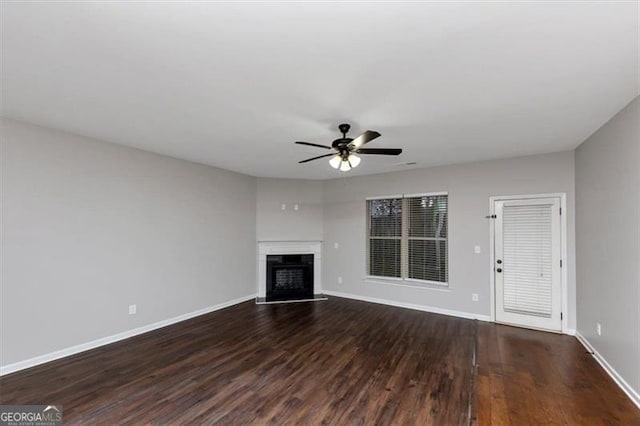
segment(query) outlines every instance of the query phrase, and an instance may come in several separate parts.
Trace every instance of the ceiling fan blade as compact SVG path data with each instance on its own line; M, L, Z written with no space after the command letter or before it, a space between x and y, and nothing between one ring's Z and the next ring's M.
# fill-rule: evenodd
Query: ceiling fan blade
M398 155L402 153L402 149L394 148L362 148L356 150L356 153L361 154L365 154L386 155Z
M311 158L304 160L298 162L300 163L304 163L312 161L318 159L331 156L337 155L337 153L335 152L333 153L327 154Z
M299 141L296 141L295 144L299 144L304 145L318 147L328 149L332 149L332 147L324 145L312 143Z
M355 146L357 148L363 145L380 136L381 136L381 134L375 131L367 130L359 136L352 141L351 144Z

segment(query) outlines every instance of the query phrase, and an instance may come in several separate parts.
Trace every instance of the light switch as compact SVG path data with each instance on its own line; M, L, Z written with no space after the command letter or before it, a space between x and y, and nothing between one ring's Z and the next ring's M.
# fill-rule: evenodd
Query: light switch
M339 243L337 242L334 243L334 248L337 249L339 248Z
M299 205L297 204L294 205L294 210L297 211L299 210Z
M281 207L282 210L286 210L286 204L282 204Z
M474 253L479 254L481 253L481 247L479 245L475 245L477 246L474 246Z

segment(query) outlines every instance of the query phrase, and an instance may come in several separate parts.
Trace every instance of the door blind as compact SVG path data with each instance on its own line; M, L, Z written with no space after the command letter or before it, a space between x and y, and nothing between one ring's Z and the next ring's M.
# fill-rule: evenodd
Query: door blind
M553 258L552 253L553 238L552 231L552 210L550 205L539 204L522 206L504 206L503 213L503 250L504 310L517 313L523 313L545 317L550 317L552 313Z

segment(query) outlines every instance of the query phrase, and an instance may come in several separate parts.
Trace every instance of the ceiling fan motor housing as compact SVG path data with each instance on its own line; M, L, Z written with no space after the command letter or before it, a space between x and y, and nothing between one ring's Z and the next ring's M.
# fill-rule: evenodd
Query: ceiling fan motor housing
M351 138L338 138L332 142L332 147L340 151L347 150L348 150L348 145L354 140Z
M346 135L349 131L351 127L349 123L343 123L338 126L339 130L343 135L343 137L337 139L332 142L332 147L338 151L340 155L344 160L349 155L350 149L348 145L353 141L353 138L347 138Z

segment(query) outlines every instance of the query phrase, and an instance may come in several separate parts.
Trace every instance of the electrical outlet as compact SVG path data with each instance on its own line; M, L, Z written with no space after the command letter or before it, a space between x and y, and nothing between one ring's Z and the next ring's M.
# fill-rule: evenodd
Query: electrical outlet
M137 305L135 304L131 305L129 305L129 315L133 315L137 313Z
M476 254L480 254L481 252L481 247L479 245L475 245L477 246L474 246L474 253Z
M343 282L343 281L342 277L338 277L337 280L338 284L342 284Z
M477 293L473 293L472 296L472 301L477 302L479 299L479 297Z
M339 248L339 243L337 242L334 243L334 248L337 249Z
M598 336L601 336L602 334L602 330L601 323L597 323L596 325L596 329Z

